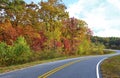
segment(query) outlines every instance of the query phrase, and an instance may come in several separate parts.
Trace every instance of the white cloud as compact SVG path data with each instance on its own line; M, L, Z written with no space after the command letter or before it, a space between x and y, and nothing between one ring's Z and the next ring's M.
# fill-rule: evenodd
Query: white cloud
M102 37L111 37L109 36L116 37L120 37L120 31L119 30L111 29L107 29L103 31L101 31L99 32L94 34L94 35L98 35Z
M91 29L93 30L94 34L94 35L103 36L115 36L120 37L120 20L119 22L120 18L120 1L118 0L79 0L79 1L74 3L70 5L69 6L67 10L68 12L69 10L70 17L71 17L75 16L74 17L82 19L86 21Z
M119 8L120 10L120 0L107 0L107 1L117 8Z
M90 5L94 5L94 4L97 0L86 0L88 1L84 0L79 0L78 2L68 5L68 7L67 11L69 12L70 16L70 17L74 17L73 16L77 18L79 17L80 12L86 12L84 11L85 7L89 6ZM90 4L88 5L89 2L90 3L92 4ZM85 5L87 6L84 6ZM88 8L89 8L90 7L88 7ZM87 2L88 2L88 3L87 3ZM93 3L93 2L94 2L94 3Z

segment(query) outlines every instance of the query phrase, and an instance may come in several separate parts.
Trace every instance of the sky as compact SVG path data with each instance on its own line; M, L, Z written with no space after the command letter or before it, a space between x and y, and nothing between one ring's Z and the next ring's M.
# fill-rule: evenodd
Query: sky
M96 36L107 37L120 37L120 0L63 0L64 4L67 6L67 10L69 13L70 17L74 17L80 19L81 19L87 22L88 26L92 30L94 34L92 34ZM29 3L32 1L36 3L39 3L37 2L41 0L24 0Z

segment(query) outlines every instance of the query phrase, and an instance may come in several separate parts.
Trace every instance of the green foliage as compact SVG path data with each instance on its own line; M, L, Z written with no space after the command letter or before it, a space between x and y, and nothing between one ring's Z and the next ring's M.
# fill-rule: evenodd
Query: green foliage
M91 46L90 50L91 54L104 54L104 52L105 46L103 44L99 43L95 44L96 43L92 43Z
M90 54L89 52L91 51L89 49L91 48L89 42L87 40L83 40L85 41L82 41L80 45L78 46L78 50L77 54L79 55L83 55Z
M31 55L30 48L25 39L25 38L20 36L16 41L14 44L14 53L16 57L16 62L21 63L23 63L29 61Z
M14 50L12 46L10 46L3 42L1 42L0 45L0 65L8 65L13 63L14 56L13 51Z
M92 42L96 43L100 43L104 44L106 48L111 49L120 49L120 38L116 37L101 37L93 36L91 39Z
M78 54L81 55L91 55L89 54L95 55L100 54L104 54L104 52L105 46L103 44L99 43L95 44L97 43L91 43L87 41L89 40L86 40L82 41L83 42L79 45L78 50Z
M0 45L0 65L1 65L5 66L3 65L9 65L23 63L28 62L30 58L31 54L29 44L28 46L24 38L23 37L19 37L14 44L14 45L11 46L6 44L7 43L1 42Z
M54 58L59 57L61 56L60 52L56 51L54 50L56 49L45 49L44 51L40 53L40 58L41 60L46 59L50 59Z
M7 48L6 50L7 46L4 42L1 42L0 45L0 65L4 64L5 63L5 59L7 54L6 52Z

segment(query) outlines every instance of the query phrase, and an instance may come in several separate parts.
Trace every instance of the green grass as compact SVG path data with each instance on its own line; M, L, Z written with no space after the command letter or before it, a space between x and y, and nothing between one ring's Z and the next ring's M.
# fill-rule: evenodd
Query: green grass
M15 70L28 67L33 66L39 64L50 62L60 60L71 58L79 57L81 56L64 56L66 57L62 57L51 59L38 61L27 63L18 65L14 65L5 67L0 67L0 73L3 73ZM114 53L113 51L104 51L105 54L109 54ZM83 56L87 56L85 55L80 55ZM95 53L95 55L96 55L96 54Z
M102 75L103 78L120 78L120 55L116 56L115 56L105 60L101 65L101 69Z

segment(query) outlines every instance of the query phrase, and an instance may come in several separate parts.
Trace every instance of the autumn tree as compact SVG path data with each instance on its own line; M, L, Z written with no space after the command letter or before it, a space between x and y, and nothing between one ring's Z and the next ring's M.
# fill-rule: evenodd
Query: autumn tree
M4 11L3 16L7 19L11 20L14 24L16 27L20 22L21 24L20 20L23 13L24 13L26 3L25 5L25 2L22 0L1 0L0 3L0 10L3 10Z
M62 25L61 20L68 18L68 13L64 10L66 9L65 5L61 4L62 3L58 0L49 0L45 2L41 1L40 3L41 9L39 10L41 22L42 20L44 24L43 30L45 30L45 34L48 40L47 41L46 45L48 49L53 48L54 51L56 48L55 43L58 41L60 41L61 33L61 29Z
M67 46L70 46L69 49L70 47L69 51L66 52L70 52L66 54L80 54L76 52L79 51L80 47L79 49L80 45L82 45L83 41L84 42L88 43L89 46L90 41L90 37L92 34L91 30L89 29L86 22L85 21L74 18L70 18L68 19L67 19L63 21L64 25L62 29L64 29L62 31L62 35L64 39L64 40L68 39L67 40ZM66 41L65 41L64 42L64 48L66 49L69 47L66 47ZM88 44L84 45L87 46L87 45Z
M18 35L15 28L12 27L12 25L9 20L6 19L4 23L0 23L0 42L5 42L10 45L12 45L14 41L15 41L18 36Z

